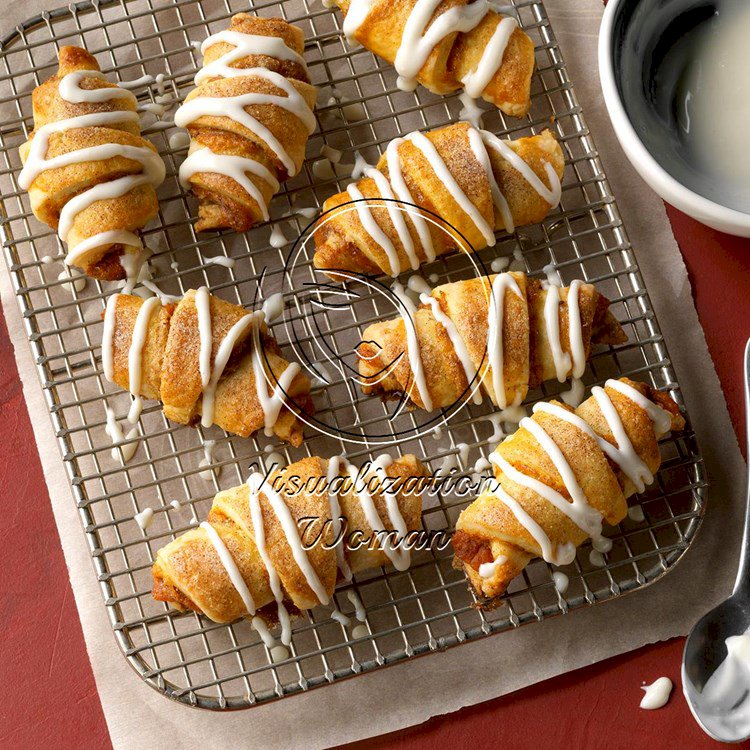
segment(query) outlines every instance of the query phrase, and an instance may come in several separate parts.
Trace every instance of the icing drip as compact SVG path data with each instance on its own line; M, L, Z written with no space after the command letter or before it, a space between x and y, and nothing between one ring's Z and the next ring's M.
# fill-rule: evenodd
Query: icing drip
M349 590L347 593L347 597L352 605L355 607L355 616L358 621L362 622L366 622L366 611L357 593L353 590Z

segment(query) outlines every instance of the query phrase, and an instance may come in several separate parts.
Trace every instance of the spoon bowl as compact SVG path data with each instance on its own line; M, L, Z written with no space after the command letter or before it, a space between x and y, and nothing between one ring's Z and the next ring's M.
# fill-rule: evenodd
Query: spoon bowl
M738 573L732 595L701 618L691 631L685 643L681 670L683 693L694 717L703 730L714 739L723 742L740 742L750 737L750 712L745 704L750 702L750 673L743 675L742 669L728 659L727 638L746 634L750 629L750 480L748 486L748 499ZM706 684L721 666L724 671L725 681L719 689L719 697L725 699L720 706L703 696ZM745 348L744 361L746 415L748 419L748 455L750 455L750 339ZM738 712L744 707L748 717L744 722ZM732 726L732 718L738 719Z

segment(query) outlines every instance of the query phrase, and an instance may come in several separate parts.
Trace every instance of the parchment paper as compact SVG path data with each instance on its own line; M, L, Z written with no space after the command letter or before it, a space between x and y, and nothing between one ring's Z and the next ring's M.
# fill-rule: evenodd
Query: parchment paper
M511 691L639 646L686 632L696 618L728 593L735 573L741 525L743 462L692 300L688 277L660 200L646 188L624 158L606 115L597 80L596 42L602 7L600 0L547 0L546 4L581 103L600 152L652 298L701 445L712 483L706 520L695 544L675 570L656 584L633 595L476 642L247 711L230 713L199 712L169 701L142 683L127 665L114 640L36 374L7 272L0 273L0 294L16 356L93 669L114 747L324 747L401 728ZM30 0L5 8L2 19L3 30L57 2Z

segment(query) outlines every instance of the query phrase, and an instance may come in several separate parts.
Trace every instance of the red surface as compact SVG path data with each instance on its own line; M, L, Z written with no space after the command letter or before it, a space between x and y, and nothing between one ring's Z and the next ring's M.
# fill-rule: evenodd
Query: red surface
M110 746L87 655L4 321L0 320L0 414L6 439L0 444L0 482L4 523L0 524L0 615L3 649L0 673L0 747L25 748L89 748ZM357 744L362 747L416 749L443 747L500 748L690 748L719 747L696 728L678 688L666 708L649 713L638 709L641 682L665 675L678 680L683 639L673 639L551 680L511 695L432 720L423 725ZM750 333L750 241L721 236L670 208L669 215L689 271L699 313L738 435L743 434L740 364L745 340Z

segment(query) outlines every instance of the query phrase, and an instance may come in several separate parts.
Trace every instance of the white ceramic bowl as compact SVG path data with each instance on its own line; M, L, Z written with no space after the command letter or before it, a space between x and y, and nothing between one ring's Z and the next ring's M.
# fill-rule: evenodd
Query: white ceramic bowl
M616 134L628 158L642 178L667 202L701 222L718 230L742 237L750 237L750 213L745 213L729 208L702 196L680 183L661 166L646 148L633 126L624 105L618 88L614 61L615 25L619 14L626 3L632 4L635 0L609 0L606 6L599 36L598 52L599 74L605 103Z

